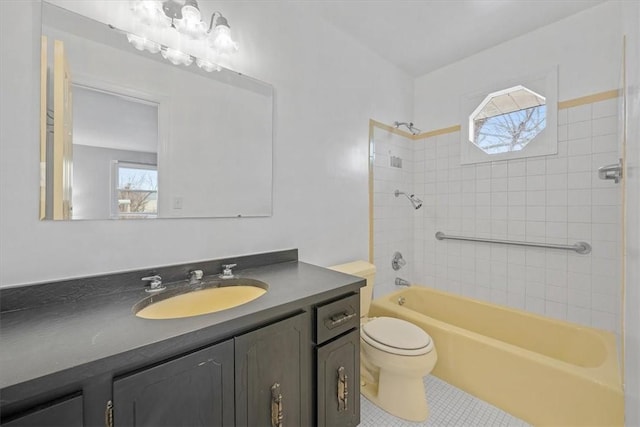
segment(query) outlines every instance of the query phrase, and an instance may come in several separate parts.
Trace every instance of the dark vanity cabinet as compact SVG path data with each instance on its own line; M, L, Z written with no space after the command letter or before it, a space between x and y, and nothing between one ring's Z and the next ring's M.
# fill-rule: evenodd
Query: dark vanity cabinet
M194 349L175 348L175 355L146 366L116 369L102 376L79 383L76 395L65 395L35 407L31 407L0 421L2 427L49 426L79 427L84 426L128 427L199 426L213 427L224 426L255 427L356 426L360 421L359 369L359 293L353 292L335 298L304 305L274 317L264 316L230 336L221 336L210 345Z
M316 346L317 421L319 427L328 426L357 426L360 421L360 349L359 342L360 312L360 294L354 294L348 297L316 307L316 320L315 324Z
M114 380L113 387L113 425L149 427L198 426L216 427L221 426L310 426L311 400L310 392L311 354L308 313L304 312L271 324L212 346Z
M4 427L39 427L43 426L54 427L83 427L83 400L82 396L74 396L76 397L66 398L59 400L38 408L20 417L7 422L1 419L0 424Z
M166 362L161 364L115 380L113 384L113 426L167 427L180 426L234 426L234 403L233 396L234 382L233 339L224 342Z
M314 424L311 420L311 366L312 360L309 327L309 314L305 312L235 338L236 406L236 427L254 427L309 426Z

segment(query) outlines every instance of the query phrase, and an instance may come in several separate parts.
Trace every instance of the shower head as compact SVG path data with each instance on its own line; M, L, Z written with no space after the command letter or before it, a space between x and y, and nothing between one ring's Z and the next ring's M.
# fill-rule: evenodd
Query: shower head
M398 129L401 125L402 126L406 127L413 136L417 135L422 131L414 126L412 122L401 122L395 121L394 123L394 127Z
M408 195L407 193L399 191L400 190L395 190L394 194L396 198L400 196L401 194L408 198L411 203L416 210L420 208L422 206L423 202L421 199L417 198L414 194Z

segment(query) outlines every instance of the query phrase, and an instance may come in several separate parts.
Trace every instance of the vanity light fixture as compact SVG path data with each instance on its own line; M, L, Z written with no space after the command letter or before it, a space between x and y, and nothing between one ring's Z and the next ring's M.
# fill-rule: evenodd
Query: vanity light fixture
M220 70L218 62L221 57L238 51L238 44L232 40L228 21L221 13L216 11L212 14L208 25L202 19L197 0L130 0L131 9L139 22L137 34L127 33L128 41L137 49L161 54L164 58L176 65L190 65L195 58L197 66L207 71Z

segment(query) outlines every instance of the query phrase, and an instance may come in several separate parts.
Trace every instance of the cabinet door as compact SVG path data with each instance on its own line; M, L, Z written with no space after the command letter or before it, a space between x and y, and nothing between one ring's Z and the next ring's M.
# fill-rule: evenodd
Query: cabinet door
M251 427L266 426L298 427L310 425L311 401L311 358L310 325L308 313L303 313L235 338L236 376L236 425L240 427L247 426ZM281 420L277 421L280 413Z
M224 342L114 381L113 393L114 401L114 423L116 427L127 426L171 427L182 426L232 426L234 422L233 340Z
M356 329L334 341L317 348L317 374L318 406L317 410L318 426L357 426L360 421L360 366L359 329Z
M77 396L51 405L7 422L2 421L2 426L7 427L38 427L42 426L55 427L83 427L83 400L81 396Z

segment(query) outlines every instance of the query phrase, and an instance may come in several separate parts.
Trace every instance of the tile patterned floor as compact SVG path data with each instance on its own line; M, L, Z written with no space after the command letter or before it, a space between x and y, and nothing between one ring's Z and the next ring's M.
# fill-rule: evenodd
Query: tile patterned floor
M360 427L409 427L432 426L470 427L483 426L528 427L528 424L496 407L477 398L429 374L424 380L431 413L427 421L423 423L410 422L393 416L373 404L361 395L361 422Z

